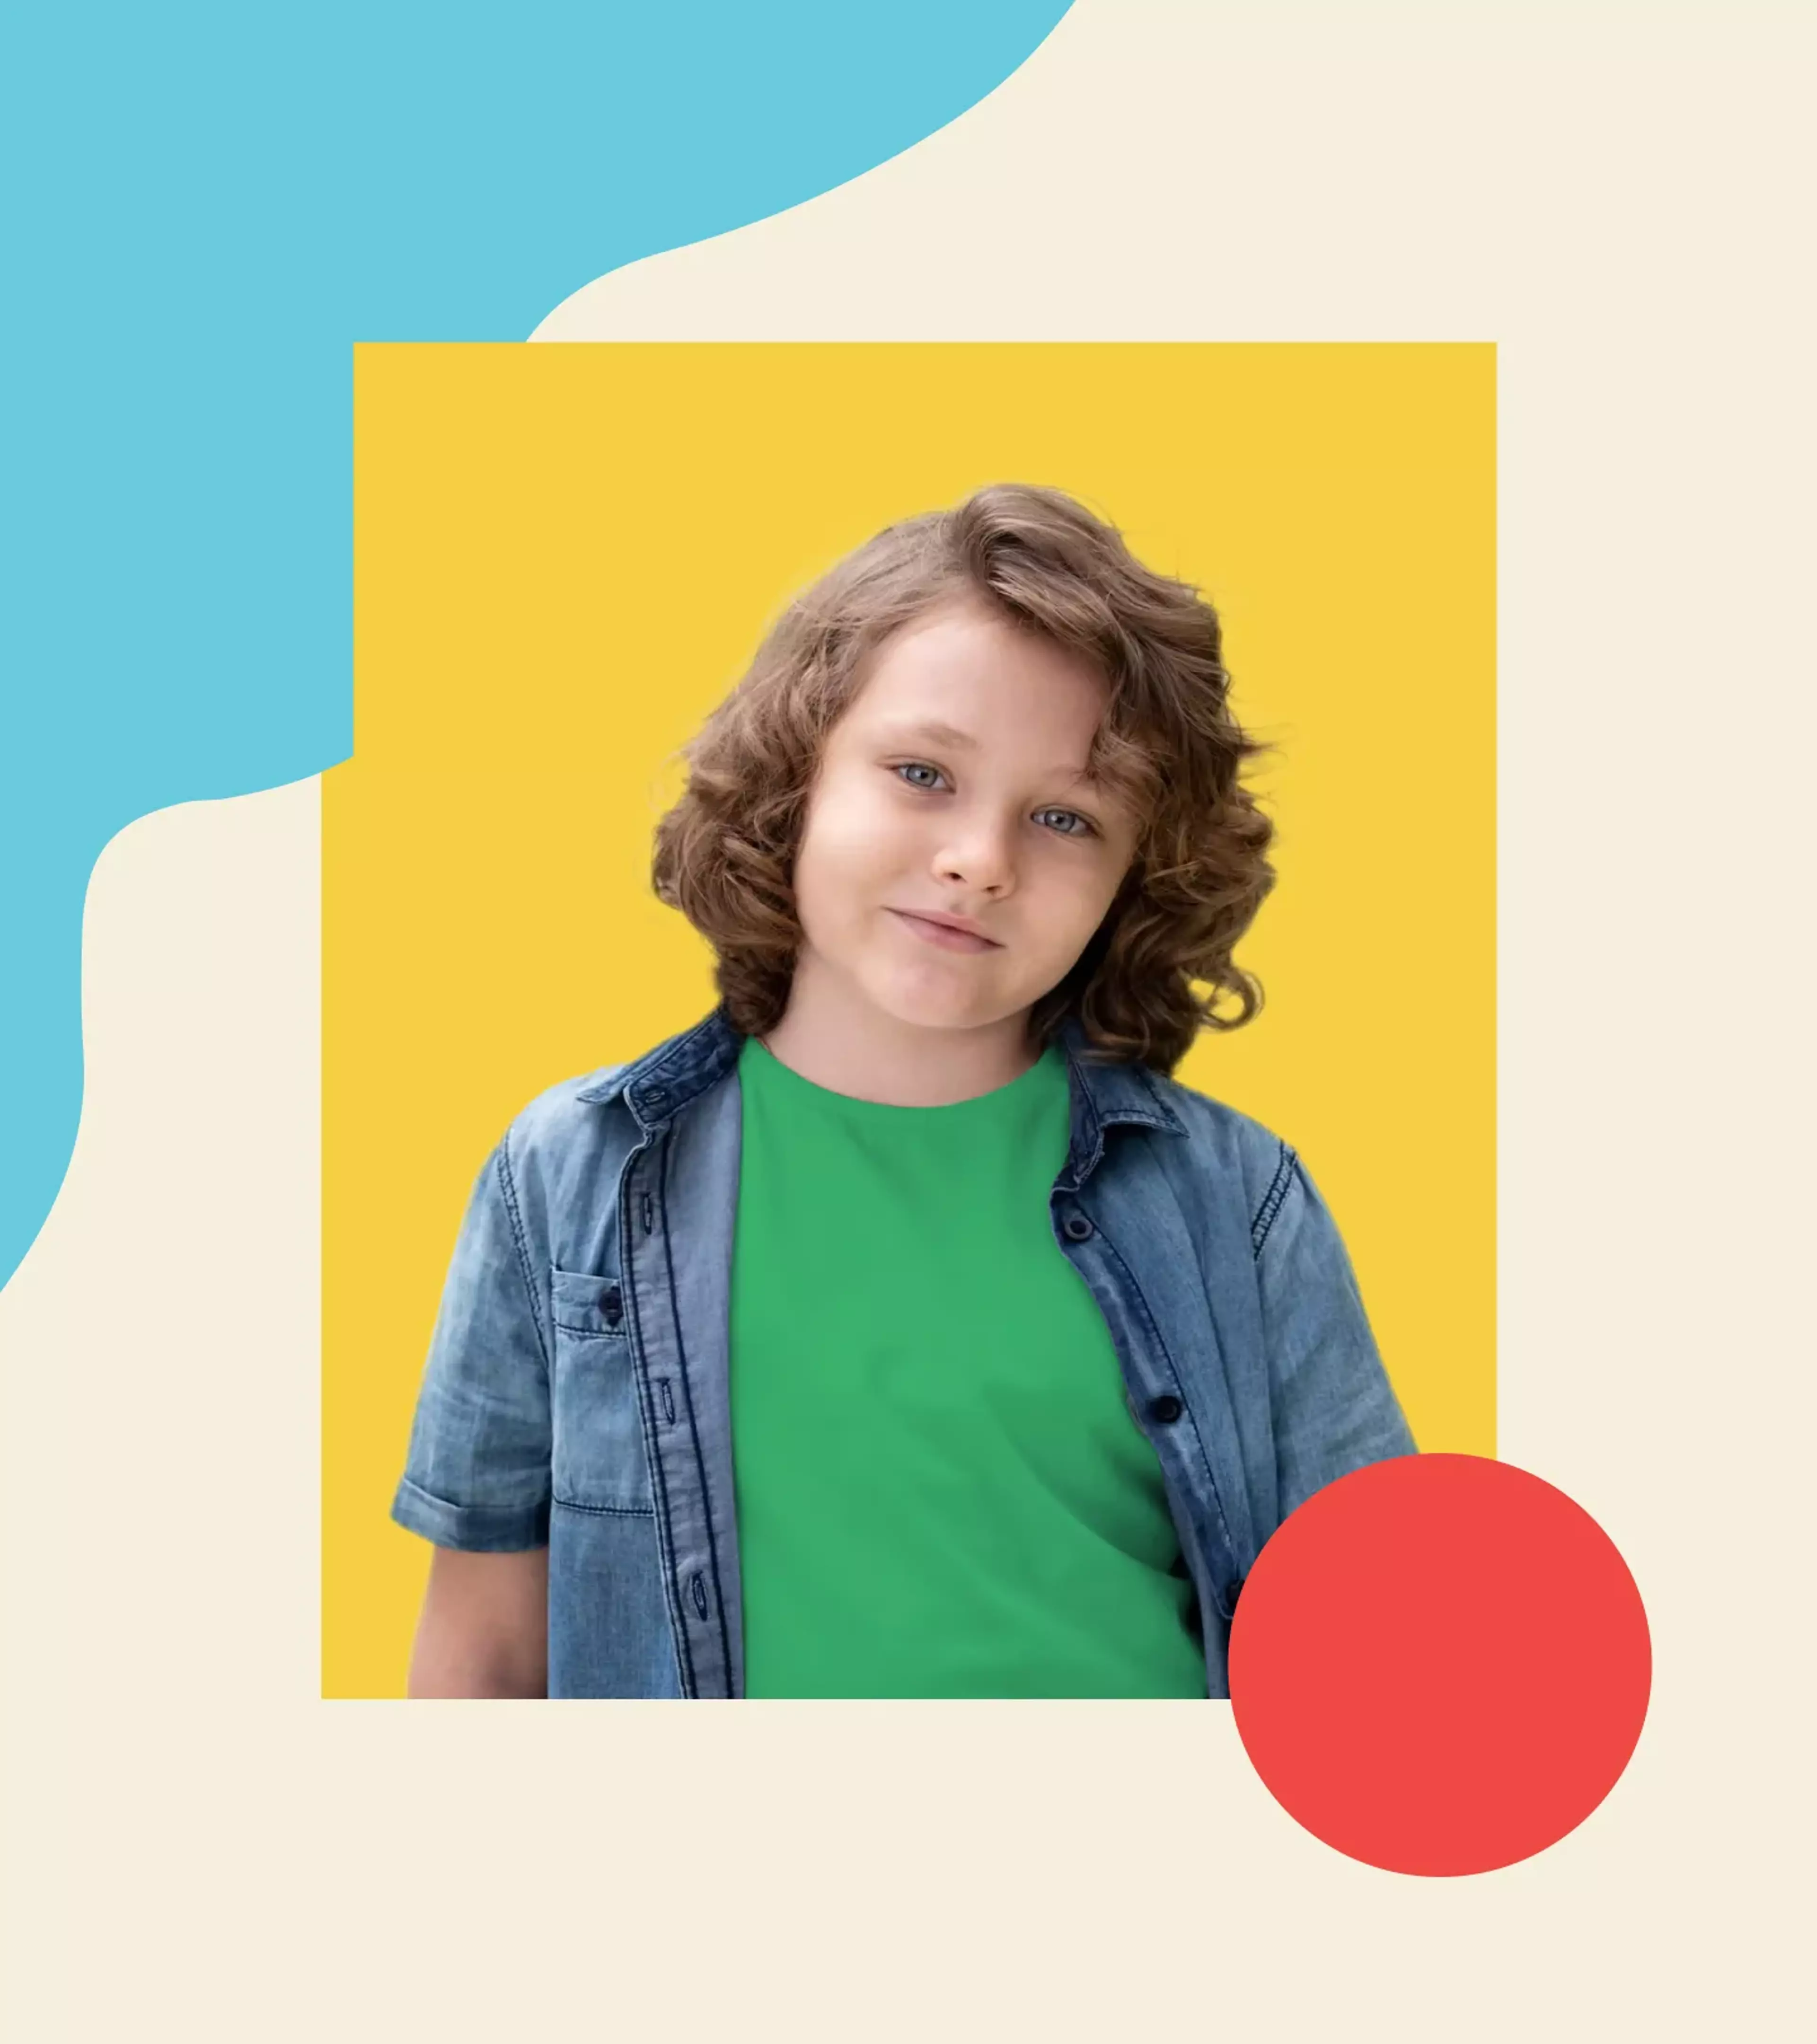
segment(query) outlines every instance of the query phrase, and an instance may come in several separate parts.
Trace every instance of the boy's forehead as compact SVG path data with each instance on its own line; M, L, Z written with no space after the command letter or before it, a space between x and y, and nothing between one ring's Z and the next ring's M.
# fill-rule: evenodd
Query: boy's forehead
M887 641L862 677L850 706L866 724L914 723L946 742L962 743L1035 724L1089 740L1108 706L1109 685L1088 661L1067 650L988 620L965 619L963 624L985 628L960 640L917 633L913 641Z

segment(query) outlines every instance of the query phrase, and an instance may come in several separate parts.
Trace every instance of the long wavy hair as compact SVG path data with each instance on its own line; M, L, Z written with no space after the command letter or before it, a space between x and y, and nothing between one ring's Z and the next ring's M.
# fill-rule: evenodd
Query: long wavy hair
M1088 763L1141 821L1138 844L1116 899L1071 970L1032 1006L1030 1042L1044 1047L1074 1012L1094 1062L1135 1062L1169 1075L1202 1030L1241 1028L1262 1009L1262 983L1233 962L1232 952L1276 881L1266 855L1275 828L1239 778L1248 759L1276 749L1247 735L1231 713L1219 616L1198 589L1144 567L1115 529L1062 491L1007 483L982 488L956 507L893 524L839 562L776 620L741 679L682 751L690 768L685 793L656 826L651 879L657 897L682 912L714 949L721 1005L741 1034L763 1035L782 1016L803 933L795 912L791 875L825 736L864 682L872 659L890 636L939 605L981 597L1011 622L1089 659L1108 684L1108 703Z

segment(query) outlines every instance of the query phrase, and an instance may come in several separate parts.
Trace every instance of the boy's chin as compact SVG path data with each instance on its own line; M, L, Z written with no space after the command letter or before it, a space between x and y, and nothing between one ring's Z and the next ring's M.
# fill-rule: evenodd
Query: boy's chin
M872 1003L894 1020L914 1028L933 1029L977 1030L1000 1024L1020 1011L1013 1006L1005 1008L999 1002L968 998L960 993L944 993L924 989L908 989L898 987L871 989Z

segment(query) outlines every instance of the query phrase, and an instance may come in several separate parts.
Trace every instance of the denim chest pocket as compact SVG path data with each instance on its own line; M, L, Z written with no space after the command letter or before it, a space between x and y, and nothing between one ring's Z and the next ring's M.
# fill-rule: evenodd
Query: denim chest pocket
M554 1344L551 1390L551 1485L555 1503L595 1510L651 1511L653 1502L628 1330L628 1311L621 1285L615 1276L576 1273L551 1266Z

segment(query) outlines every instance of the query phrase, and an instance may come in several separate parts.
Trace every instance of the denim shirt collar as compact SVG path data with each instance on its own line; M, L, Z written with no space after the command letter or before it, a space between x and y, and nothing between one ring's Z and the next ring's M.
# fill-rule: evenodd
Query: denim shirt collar
M654 1132L734 1069L743 1039L720 1003L701 1020L578 1093L580 1102L603 1105L622 1097L647 1133ZM1086 1037L1076 1015L1068 1014L1058 1032L1068 1060L1073 1127L1068 1157L1055 1191L1075 1191L1090 1175L1103 1155L1103 1129L1116 1124L1133 1124L1183 1136L1187 1128L1162 1094L1164 1083L1139 1063L1088 1062Z

